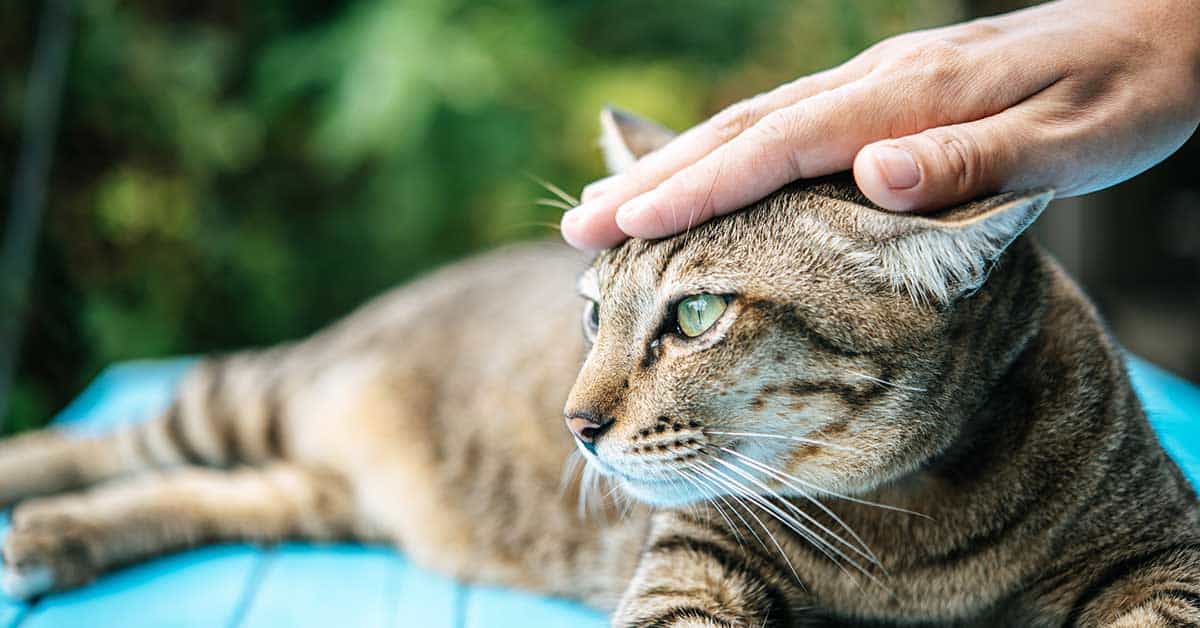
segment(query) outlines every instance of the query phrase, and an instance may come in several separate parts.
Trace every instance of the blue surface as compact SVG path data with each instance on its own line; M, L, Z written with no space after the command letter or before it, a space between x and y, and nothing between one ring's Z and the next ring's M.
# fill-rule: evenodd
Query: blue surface
M255 627L300 626L452 628L512 627L601 628L608 624L602 615L574 603L495 588L466 586L419 568L391 548L345 544L328 545L284 544L268 548L245 545L216 545L165 557L117 571L82 589L49 596L31 606L0 596L0 627L113 627L125 628L189 626ZM109 431L120 424L146 419L167 404L175 384L195 360L178 360L122 363L106 370L54 420L72 431L87 433ZM0 512L0 539L7 531L7 516Z
M544 627L599 628L607 624L603 616L571 602L495 588L465 586L414 566L404 556L388 548L344 544L334 545L285 544L270 548L241 545L212 546L172 555L115 572L82 589L50 596L31 606L0 596L0 627L118 626L124 628L175 626L375 626L423 628ZM123 363L109 368L55 419L58 423L80 432L106 431L122 423L141 420L165 406L177 381L194 361L184 360ZM1164 445L1194 484L1200 485L1200 388L1134 357L1129 363L1134 384ZM0 538L7 532L7 517L0 513Z

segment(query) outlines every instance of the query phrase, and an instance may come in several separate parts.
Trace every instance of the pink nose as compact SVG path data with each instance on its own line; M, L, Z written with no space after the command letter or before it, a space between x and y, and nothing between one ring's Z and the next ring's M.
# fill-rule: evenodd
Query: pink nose
M595 451L595 441L613 425L614 419L607 417L598 417L589 413L581 412L568 415L566 419L567 427L579 442L594 455Z

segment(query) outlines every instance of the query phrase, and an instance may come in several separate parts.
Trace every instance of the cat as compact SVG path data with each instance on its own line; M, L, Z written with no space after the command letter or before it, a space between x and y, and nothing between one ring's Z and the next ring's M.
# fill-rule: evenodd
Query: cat
M419 563L463 580L501 584L576 599L611 613L614 626L1163 626L1200 625L1200 507L1191 485L1161 449L1130 386L1120 351L1079 289L1024 232L1052 197L1046 190L998 195L928 215L890 214L873 207L844 175L792 184L749 208L659 241L629 241L590 260L557 244L521 244L454 265L382 296L309 340L205 360L191 371L162 416L106 436L83 438L47 429L0 442L0 504L16 504L4 549L4 589L23 598L82 585L113 567L193 545L226 540L353 539L391 542ZM613 109L601 114L606 161L620 169L671 139L661 127ZM582 474L562 474L582 458Z

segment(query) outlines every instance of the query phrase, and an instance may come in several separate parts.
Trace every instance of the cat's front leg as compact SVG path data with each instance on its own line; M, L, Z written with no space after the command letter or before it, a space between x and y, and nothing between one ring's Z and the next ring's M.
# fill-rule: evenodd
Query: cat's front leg
M635 574L611 620L614 627L645 627L678 628L686 627L753 628L793 625L793 609L803 604L802 591L781 555L767 552L764 548L739 539L727 528L718 524L679 513L659 513Z
M1200 544L1183 544L1138 554L1115 563L1089 578L1075 602L1067 621L1067 625L1083 627L1124 628L1162 628L1180 626L1200 626Z

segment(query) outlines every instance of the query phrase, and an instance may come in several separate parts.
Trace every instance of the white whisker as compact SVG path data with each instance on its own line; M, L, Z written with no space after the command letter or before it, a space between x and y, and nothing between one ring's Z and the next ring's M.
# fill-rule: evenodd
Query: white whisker
M718 485L722 485L731 490L737 499L736 494L753 499L762 499L737 482L724 477L722 473L701 461L697 461L709 469L708 471L696 468L697 473L705 476ZM788 557L787 553L771 531L753 511L747 508L747 513L755 520L768 536L793 575L797 583L804 587L803 582L795 568Z
M565 211L567 211L575 207L563 201L556 199L544 199L540 198L533 201L537 205L546 206L556 208Z
M579 200L567 193L557 186L539 177L530 173L526 173L532 180L573 207L579 205Z
M741 514L736 505L745 506L740 498L736 495L729 495L727 499L732 499L734 503L730 503L722 493L720 486L713 484L712 480L705 478L700 474L702 470L692 468L696 482L704 482L709 486L712 493L724 502L741 522L764 550L768 552L770 551L755 529ZM753 517L753 512L747 511ZM760 521L760 527L763 527Z
M814 505L831 518L854 539L867 554L872 562L883 569L877 557L870 549L869 545L847 524L833 511L799 487L792 484L780 477L784 473L749 457L727 448L720 448L725 451L740 458L741 462L766 473L795 491L806 500Z
M777 469L773 469L758 461L732 449L724 447L719 447L722 451L764 467L771 472L776 473L783 478L800 484L814 492L855 503L928 519L933 519L925 514L895 506L864 500L824 489L812 483ZM805 491L792 487L799 492L804 493Z
M693 478L688 477L683 470L673 469L682 479L698 491L706 504L711 503L721 517L733 532L736 538L737 543L741 546L743 542L741 536L733 522L725 513L723 509L712 499L721 497L719 494L714 493L710 496L710 492L706 490Z
M709 471L709 477L722 484L734 492L743 496L762 509L766 511L792 531L811 542L813 546L824 554L832 561L837 563L837 558L826 550L829 543L811 531L802 523L769 501L763 496L751 490L729 475L702 461L698 461L692 464L701 465Z
M927 392L926 388L911 386L887 380L864 373L858 372L853 370L845 369L846 373L877 383L899 389L917 392Z
M860 573L885 590L891 591L884 583L836 546L809 529L801 522L774 503L755 493L749 492L756 504L765 509L777 520L804 538L808 539L814 547L823 553L860 587L858 580L829 552L832 552ZM711 454L704 454L715 462L722 464L758 487L766 496L779 501L794 511L797 511L850 549L861 555L866 556L863 552L831 532L815 521L762 482L738 468ZM699 462L710 468L706 463Z
M742 469L716 456L705 454L715 462L724 466L757 486L768 495L777 498L790 511L803 518L811 524L815 526L851 551L857 554L875 565L879 566L878 560L869 552L848 541L818 521L812 516L781 496L760 480ZM871 575L851 558L843 553L833 544L829 544L830 550L837 553L866 575Z
M705 433L710 434L742 437L751 438L765 438L785 440L811 445L846 451L850 453L862 454L861 450L846 446L808 438L795 436L752 432L732 432L705 430Z

